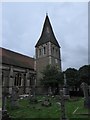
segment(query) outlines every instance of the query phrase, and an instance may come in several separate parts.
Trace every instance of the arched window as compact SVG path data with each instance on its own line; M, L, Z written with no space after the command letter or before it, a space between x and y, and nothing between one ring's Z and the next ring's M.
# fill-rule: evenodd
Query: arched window
M52 54L54 54L54 52L55 48L53 46L52 48Z
M15 75L15 79L14 84L16 86L21 86L21 75L22 74L18 73Z
M39 50L39 56L41 56L42 52L41 47Z
M46 54L46 47L44 45L43 49L43 53Z

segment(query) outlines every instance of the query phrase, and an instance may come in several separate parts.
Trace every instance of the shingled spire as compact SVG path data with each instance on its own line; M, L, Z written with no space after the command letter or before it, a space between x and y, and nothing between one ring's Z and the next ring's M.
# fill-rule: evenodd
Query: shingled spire
M48 42L50 42L54 44L58 47L60 47L57 41L52 28L48 15L47 13L46 15L45 22L44 23L42 32L40 37L35 47L37 47Z
M35 47L36 60L35 63L36 67L36 71L37 75L36 74L37 80L37 86L41 87L40 86L41 84L41 80L43 77L42 71L43 71L47 65L49 65L56 66L61 72L61 61L60 48L59 44L56 39L54 34L49 18L47 13L46 16L42 31L41 35ZM39 90L42 88L38 89L38 91L42 91L44 90Z

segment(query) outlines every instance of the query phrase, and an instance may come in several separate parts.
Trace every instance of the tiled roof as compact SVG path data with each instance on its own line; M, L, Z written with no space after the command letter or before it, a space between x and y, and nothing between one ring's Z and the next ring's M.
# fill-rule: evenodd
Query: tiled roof
M34 69L34 58L29 57L24 55L10 50L3 48L0 47L0 57L2 60L2 64L15 65L13 66L24 67L25 68Z
M48 42L50 42L54 44L59 47L60 47L55 37L54 32L53 33L52 27L50 23L48 15L46 15L46 17L43 28L42 33L39 40L38 41L35 47L39 47L38 46Z

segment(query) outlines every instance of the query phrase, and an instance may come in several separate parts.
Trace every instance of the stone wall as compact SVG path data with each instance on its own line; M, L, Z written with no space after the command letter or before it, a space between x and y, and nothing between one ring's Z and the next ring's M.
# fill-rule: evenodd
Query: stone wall
M29 73L29 77L27 79L27 76L26 78L27 70L26 68L23 68L15 66L7 65L3 64L2 67L2 80L1 78L2 84L1 82L3 89L6 89L11 95L13 85L14 86L18 86L19 90L19 94L23 94L28 93L28 89L31 87L31 81L35 81L34 80L35 71L33 70L28 69ZM35 83L33 82L32 82L33 84ZM12 67L12 71L11 69ZM0 91L1 93L1 89Z

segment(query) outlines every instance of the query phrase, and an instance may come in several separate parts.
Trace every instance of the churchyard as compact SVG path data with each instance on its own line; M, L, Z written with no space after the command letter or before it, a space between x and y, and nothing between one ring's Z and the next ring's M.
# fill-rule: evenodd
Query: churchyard
M83 93L84 97L71 97L69 94L68 87L66 83L66 78L64 83L65 85L62 90L61 88L59 91L59 94L55 95L52 93L51 88L51 86L48 91L48 94L40 96L34 93L36 92L34 90L32 95L31 93L31 89L30 87L29 94L21 95L19 93L19 89L18 87L14 87L12 88L12 92L9 96L7 93L7 91L4 91L2 96L3 102L2 109L3 115L3 119L1 120L8 120L7 118L15 119L19 120L23 118L24 119L33 119L42 118L46 119L48 118L58 120L76 120L74 119L82 120L82 119L86 120L90 120L90 98L89 94L90 90L88 86L85 82L82 83L80 87L82 88Z
M61 115L61 106L60 102L58 98L58 96L47 96L49 97L43 96L37 96L37 102L33 103L31 102L30 104L30 100L27 98L29 97L27 97L23 99L19 99L19 104L18 108L13 108L12 110L10 103L10 99L7 100L7 108L8 112L12 119L13 118L57 118L57 120L59 120ZM85 120L89 120L88 116L83 114L87 114L88 112L89 111L85 108L84 107L84 103L83 105L84 99L79 97L80 98L70 98L70 99L66 101L65 105L67 118L70 119L80 118L81 119L85 118ZM45 99L45 97L50 100L51 105L49 106L43 106L42 103Z
M30 93L26 94L19 94L19 88L18 86L14 86L13 85L11 94L8 94L8 93L6 89L7 88L3 88L2 101L2 113L3 119L1 120L9 120L10 117L11 119L12 120L18 120L27 119L25 120L34 119L44 119L61 120L90 120L90 88L88 84L84 82L81 83L80 88L82 89L83 93L83 97L78 96L78 97L73 95L72 97L70 94L69 88L67 84L66 76L64 73L64 84L62 88L60 86L59 89L58 94L54 94L53 90L52 90L50 85L48 88L48 90L46 94L44 94L40 95L36 94L36 88L32 88L30 87L28 92Z

